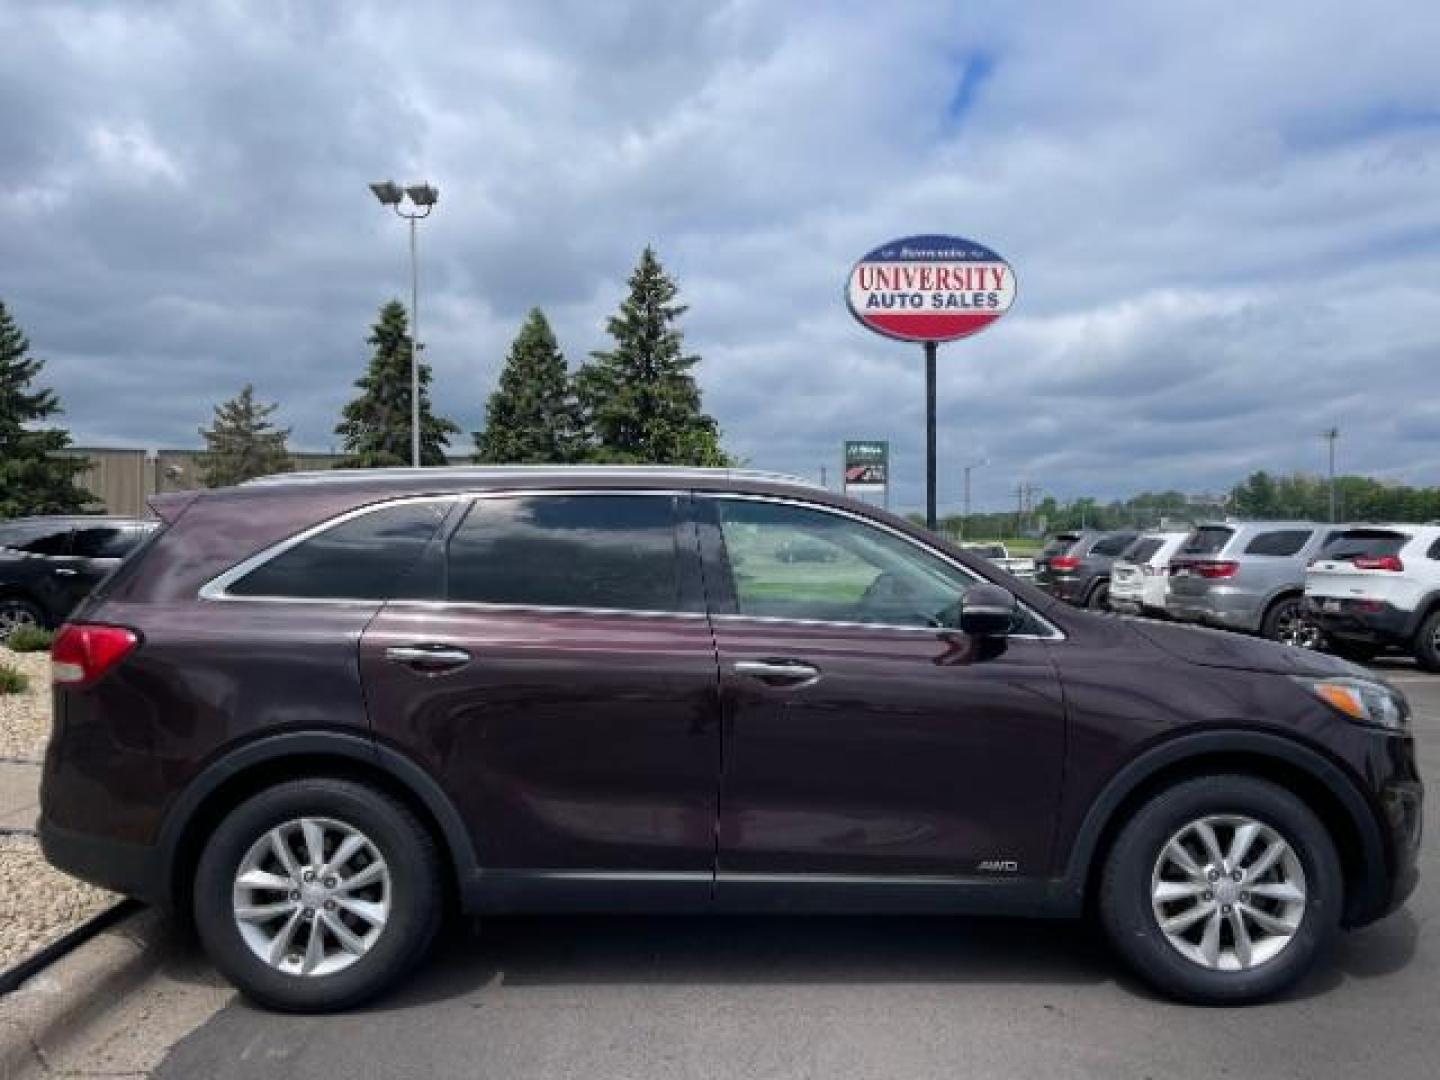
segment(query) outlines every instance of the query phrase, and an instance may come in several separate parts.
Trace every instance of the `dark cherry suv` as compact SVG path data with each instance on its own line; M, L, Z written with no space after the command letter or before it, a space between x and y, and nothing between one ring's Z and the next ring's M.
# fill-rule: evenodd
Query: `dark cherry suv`
M1078 611L893 516L783 477L711 470L497 468L297 475L156 501L163 531L103 584L61 632L54 646L56 728L45 765L41 838L52 863L91 881L190 913L215 964L257 1001L296 1011L347 1007L391 984L426 953L447 898L466 912L607 911L947 912L1077 916L1093 905L1125 959L1162 990L1192 1001L1235 1004L1272 995L1297 979L1343 926L1365 925L1397 907L1414 887L1422 794L1403 696L1365 670L1322 655L1236 636Z

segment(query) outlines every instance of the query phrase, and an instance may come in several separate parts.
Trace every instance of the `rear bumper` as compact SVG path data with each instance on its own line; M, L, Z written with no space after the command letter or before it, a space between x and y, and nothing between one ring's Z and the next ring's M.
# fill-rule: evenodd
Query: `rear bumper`
M156 848L60 828L42 818L38 830L40 845L47 861L67 874L111 891L138 898L158 907L169 908L171 899L165 888L163 870Z
M1305 603L1306 613L1329 635L1336 638L1378 644L1402 645L1408 643L1414 632L1414 613L1397 607L1387 602L1325 597L1307 597ZM1338 604L1339 610L1325 610L1331 604Z
M1165 611L1175 619L1219 628L1252 632L1258 630L1260 617L1254 596L1222 587L1215 587L1203 593L1188 595L1175 593L1173 586L1165 602Z
M1073 604L1083 603L1090 584L1091 579L1072 574L1052 574L1036 578L1035 584L1057 598Z

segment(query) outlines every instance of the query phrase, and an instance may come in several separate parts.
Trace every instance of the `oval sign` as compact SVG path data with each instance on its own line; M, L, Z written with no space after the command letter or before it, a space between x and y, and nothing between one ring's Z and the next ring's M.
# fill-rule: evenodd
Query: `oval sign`
M1008 262L988 247L964 238L939 235L920 235L893 240L864 255L851 270L847 287L847 303L853 315L865 326L883 335L911 342L942 342L967 337L995 322L1013 305L1016 288L1015 275Z

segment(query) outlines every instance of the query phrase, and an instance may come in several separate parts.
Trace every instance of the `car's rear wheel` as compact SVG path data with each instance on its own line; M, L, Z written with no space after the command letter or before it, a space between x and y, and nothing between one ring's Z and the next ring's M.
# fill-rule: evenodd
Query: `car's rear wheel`
M1320 649L1324 642L1324 635L1317 623L1305 615L1301 597L1283 597L1272 604L1262 621L1261 636L1271 640L1308 649Z
M5 642L13 632L23 627L45 627L44 613L35 605L27 601L16 598L0 599L0 643Z
M1089 609L1100 610L1109 610L1110 584L1108 580L1102 579L1091 588L1087 598L1086 605Z
M1161 991L1179 999L1205 1004L1244 1004L1269 998L1294 984L1330 945L1338 929L1343 887L1336 849L1323 824L1299 798L1276 784L1248 776L1224 775L1186 781L1155 796L1135 813L1118 836L1103 870L1099 901L1101 915L1114 946L1139 975Z
M1429 672L1440 672L1440 609L1431 613L1422 623L1417 635L1414 651L1418 665Z
M196 928L214 964L248 996L262 1004L287 1011L318 1012L351 1007L389 988L423 957L437 929L441 911L438 859L433 838L407 807L375 789L351 781L320 778L283 783L253 796L225 817L207 842L196 873L194 904Z

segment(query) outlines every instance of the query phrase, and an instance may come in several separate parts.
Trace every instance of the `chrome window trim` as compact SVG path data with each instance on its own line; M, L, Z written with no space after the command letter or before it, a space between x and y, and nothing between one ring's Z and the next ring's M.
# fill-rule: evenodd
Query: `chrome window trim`
M258 552L206 582L198 591L199 599L213 601L306 604L372 605L388 603L428 603L451 606L478 602L425 601L417 599L395 598L388 600L347 597L298 597L279 595L236 595L227 591L235 582L282 554L317 535L363 516L396 506L419 502L472 503L485 499L541 496L610 495L675 496L688 495L688 491L665 489L627 489L597 488L570 489L530 488L507 490L487 490L410 495L387 498L349 510L307 528ZM523 605L490 605L498 607L597 613L630 613L629 609L545 608ZM705 614L676 612L646 612L650 614Z
M399 505L423 502L454 503L463 498L461 494L445 493L441 494L404 496L356 507L307 528L258 552L206 582L198 591L199 599L230 602L357 604L383 604L385 600L345 597L300 597L265 595L234 595L227 590L234 583L265 564L313 537L364 516Z
M790 505L848 519L885 532L950 566L976 583L997 584L939 550L923 544L907 534L887 524L843 508L815 502L792 496L780 496L764 494L696 491L695 497L710 500L738 500ZM797 619L772 616L735 614L711 615L713 619L729 621L747 621L775 624L894 630L932 634L957 631L953 628L905 626L886 624ZM1016 602L1027 614L1049 630L1049 634L1008 634L1008 640L1066 640L1063 630L1016 596Z
M790 496L697 489L534 488L468 491L400 496L366 504L320 522L247 558L204 584L198 592L199 599L235 603L331 604L348 606L393 604L437 610L459 609L505 613L521 613L697 619L862 629L928 634L955 632L950 628L800 619L753 615L591 607L506 604L472 601L431 600L399 597L386 600L345 597L240 596L227 592L230 585L265 563L318 534L365 515L402 504L421 502L475 502L488 499L546 496L690 496L703 499L732 499L792 505L844 518L882 530L932 556L978 583L996 584L970 568L882 522L845 509ZM1009 640L1065 641L1065 633L1028 604L1016 598L1026 613L1051 631L1047 634L1007 634Z

